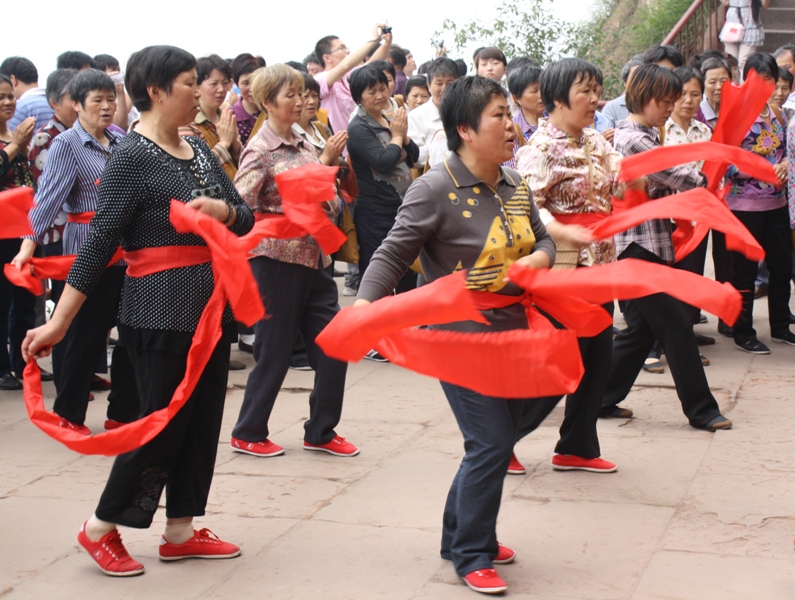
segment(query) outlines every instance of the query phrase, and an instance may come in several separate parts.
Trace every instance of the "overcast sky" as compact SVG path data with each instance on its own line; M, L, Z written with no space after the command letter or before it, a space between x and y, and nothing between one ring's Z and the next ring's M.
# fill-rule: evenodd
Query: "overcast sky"
M316 41L327 34L338 35L350 48L358 47L370 38L373 23L386 19L393 28L394 42L412 50L418 64L432 58L431 36L448 16L460 24L474 18L489 19L497 2L439 2L417 1L400 3L403 8L378 9L373 1L357 0L305 0L296 3L282 0L269 0L265 2L200 2L178 5L172 2L149 0L104 3L101 7L85 3L67 4L50 0L41 0L31 7L30 28L8 23L0 49L0 60L13 54L29 57L38 67L42 87L47 75L55 66L56 55L65 50L80 50L93 56L100 53L112 54L124 65L131 52L152 44L168 44L181 47L198 56L214 53L229 58L245 51L264 56L268 64L290 60L300 60L312 50ZM553 0L553 11L564 18L583 18L594 0ZM217 23L217 36L210 35L212 23Z

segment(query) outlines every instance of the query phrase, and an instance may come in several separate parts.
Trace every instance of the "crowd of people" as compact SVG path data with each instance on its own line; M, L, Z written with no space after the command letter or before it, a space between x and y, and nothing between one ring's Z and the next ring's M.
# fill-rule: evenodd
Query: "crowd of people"
M39 299L0 274L0 390L20 390L26 361L52 354L52 373L41 371L42 380L54 380L59 426L82 435L93 434L84 422L92 390L110 390L105 430L113 430L167 406L185 374L192 338L217 281L200 236L177 232L169 219L172 198L216 220L238 236L246 235L258 220L284 212L276 175L314 163L338 167L337 197L321 205L328 219L339 226L346 210L352 212L358 261L336 263L312 236L260 239L249 262L268 316L247 329L226 306L219 340L185 406L151 442L116 458L98 506L79 531L78 540L108 576L139 576L145 568L125 551L117 526L148 528L165 487L167 522L158 548L161 560L236 557L241 548L192 523L204 513L213 474L229 370L246 368L229 357L232 343L254 354L242 406L232 433L231 450L263 459L285 453L269 436L268 422L289 367L316 372L302 447L342 457L356 457L360 448L340 435L347 363L328 357L314 340L340 311L336 276L344 276L343 295L356 296L354 308L414 289L457 271L466 271L466 287L496 299L482 310L486 323L462 322L428 327L470 333L529 328L521 289L505 277L512 264L543 270L589 268L630 258L704 274L708 238L683 260L676 262L671 219L646 221L607 240L594 238L587 225L613 212L613 201L632 189L655 200L711 184L697 161L623 183L618 176L623 158L663 146L709 141L719 119L723 86L744 81L752 71L775 89L740 145L771 163L780 183L772 186L731 167L725 176L726 203L766 252L761 265L727 249L723 234L711 232L715 277L742 292L742 313L734 325L720 321L717 329L745 353L770 354L753 327L754 299L768 295L770 340L795 347L790 307L795 219L795 45L784 46L771 55L746 51L738 61L715 49L686 61L673 46L654 46L630 59L621 71L626 93L603 104L603 73L597 65L570 57L542 66L530 56L507 58L496 46L477 49L471 76L465 63L443 55L417 67L411 52L393 43L390 27L379 22L365 42L354 49L332 34L321 39L305 59L273 65L248 52L228 60L215 55L198 58L179 48L153 45L131 55L123 73L116 57L63 52L43 89L32 61L13 56L0 63L0 191L26 186L36 190L28 238L0 240L1 262L25 271L34 257L77 255L66 282L50 281ZM693 330L704 318L699 309L662 293L619 303L626 325L578 339L585 375L566 401L564 421L551 460L554 469L611 473L619 467L600 455L597 418L632 418L632 409L622 405L642 369L661 373L664 353L689 425L712 432L732 428L709 389L701 348L716 341ZM442 387L464 438L465 454L444 506L441 554L470 588L497 594L508 588L493 566L513 562L516 552L497 541L496 527L504 476L526 472L512 447L541 424L563 397L499 399L442 380ZM143 275L127 272L142 260L162 260L159 271ZM114 346L107 380L107 344ZM181 252L199 257L174 264ZM364 358L386 361L374 348Z

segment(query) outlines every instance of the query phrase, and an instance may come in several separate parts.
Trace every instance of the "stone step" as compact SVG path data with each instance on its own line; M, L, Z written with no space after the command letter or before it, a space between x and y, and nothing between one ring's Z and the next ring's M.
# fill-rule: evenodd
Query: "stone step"
M790 44L795 43L795 31L781 31L766 29L765 32L765 41L764 46L759 50L763 52L773 53L776 49L785 44Z
M791 7L771 8L762 12L762 21L766 31L770 30L783 31L795 31L795 6Z

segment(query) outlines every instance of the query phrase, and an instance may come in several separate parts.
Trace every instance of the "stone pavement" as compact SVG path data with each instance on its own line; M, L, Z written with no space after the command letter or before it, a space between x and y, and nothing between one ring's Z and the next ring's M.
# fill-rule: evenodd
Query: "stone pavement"
M352 599L470 599L478 597L461 583L450 564L439 557L441 513L446 493L463 453L461 438L438 383L392 365L363 361L349 368L345 411L338 432L361 447L360 457L339 458L301 450L302 423L308 416L308 395L313 373L290 371L272 417L272 439L286 448L285 456L262 459L231 452L228 439L240 406L248 371L232 372L214 482L207 516L197 522L242 546L243 555L236 560L158 562L157 545L165 518L160 510L151 530L121 530L128 548L147 568L145 576L119 580L102 575L76 543L77 528L93 511L109 471L111 458L78 456L45 436L27 421L20 393L0 392L0 597L12 599L190 599L197 598ZM552 471L549 461L562 415L560 406L540 429L517 445L517 455L529 469L526 476L507 476L498 537L519 552L516 563L499 568L510 587L506 597L551 600L795 599L795 506L795 348L772 343L772 355L754 357L735 350L731 341L715 333L716 318L696 330L719 338L716 345L702 349L712 362L706 374L725 414L734 421L734 430L713 434L690 428L680 410L670 375L642 374L627 403L636 412L633 420L603 420L598 424L604 457L620 465L615 475ZM89 409L87 424L98 432L104 420L105 394L100 393ZM759 305L756 323L762 342L769 342L765 306ZM234 350L233 357L252 365L252 356ZM45 392L52 399L53 387L46 383Z

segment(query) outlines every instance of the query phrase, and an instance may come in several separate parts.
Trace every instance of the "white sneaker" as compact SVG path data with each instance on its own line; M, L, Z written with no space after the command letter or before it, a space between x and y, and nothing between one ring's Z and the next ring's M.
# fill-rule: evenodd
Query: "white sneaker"
M359 290L345 286L343 289L342 295L345 296L349 297L356 296Z

